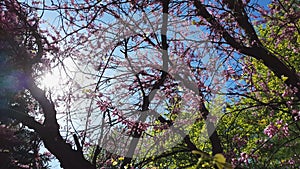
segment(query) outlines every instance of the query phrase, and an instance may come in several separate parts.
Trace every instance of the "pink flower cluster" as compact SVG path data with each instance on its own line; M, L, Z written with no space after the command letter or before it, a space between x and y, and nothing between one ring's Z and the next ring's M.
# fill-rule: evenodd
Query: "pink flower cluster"
M232 140L234 140L232 141L236 143L238 147L241 147L247 144L247 138L245 137L241 137L237 135L235 135Z
M247 165L249 164L249 161L253 159L256 160L258 159L258 155L254 154L249 154L245 152L241 152L240 155L240 156L237 160L236 158L232 158L231 163L234 167L235 166L239 165L243 163Z
M279 127L277 126L281 126L283 122L282 120L277 120L276 124L275 124L271 122L264 130L264 134L265 134L270 138L274 137L276 134L280 132L282 134L279 136L289 136L289 130L287 122L283 127Z
M264 129L264 134L265 134L270 138L271 138L278 132L278 128L273 124L275 123L270 123L270 125L266 126L268 127Z
M293 116L295 121L299 121L300 119L300 111L298 110L294 110L296 109L292 110L292 116Z
M105 100L100 100L102 101L98 101L97 104L100 110L104 112L105 111L110 107L111 107L111 103L109 101Z

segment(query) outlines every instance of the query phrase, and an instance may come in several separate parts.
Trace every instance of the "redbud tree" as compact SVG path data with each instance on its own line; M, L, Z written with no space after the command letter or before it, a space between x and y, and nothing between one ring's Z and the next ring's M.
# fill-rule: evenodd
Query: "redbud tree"
M298 58L299 42L299 3L276 0L268 5L246 0L228 1L207 1L203 0L185 1L139 1L131 0L118 1L110 0L30 1L4 0L1 4L0 40L1 58L1 98L1 116L13 119L32 129L39 135L45 146L59 161L63 168L130 168L157 167L161 168L206 167L228 168L239 167L261 167L296 166L297 151L290 152L298 143L299 128L297 123L299 119L298 99L300 99ZM58 79L58 84L50 88L42 82L46 74L51 74ZM277 137L283 141L275 141ZM288 156L281 155L288 152Z

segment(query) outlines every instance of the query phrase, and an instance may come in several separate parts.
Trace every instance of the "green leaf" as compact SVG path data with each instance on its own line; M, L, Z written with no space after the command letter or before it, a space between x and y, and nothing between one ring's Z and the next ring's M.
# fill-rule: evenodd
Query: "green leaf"
M223 156L224 155L219 153L215 155L213 159L215 161L218 168L219 169L223 169L225 165L226 162L226 158Z

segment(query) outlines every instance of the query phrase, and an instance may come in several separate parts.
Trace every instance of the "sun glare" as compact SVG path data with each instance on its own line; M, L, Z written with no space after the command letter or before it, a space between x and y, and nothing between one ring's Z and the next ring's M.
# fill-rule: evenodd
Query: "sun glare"
M64 69L60 66L54 67L51 72L45 72L41 77L39 83L40 81L40 87L44 89L51 90L58 90L63 87L62 85L67 82L68 78L71 78L68 76L73 74L70 72L74 72L76 71L76 67L74 62L70 59L65 59L63 62Z
M55 73L48 73L44 74L42 78L41 79L41 87L47 89L53 89L57 88L60 84L61 75L59 73L53 72Z

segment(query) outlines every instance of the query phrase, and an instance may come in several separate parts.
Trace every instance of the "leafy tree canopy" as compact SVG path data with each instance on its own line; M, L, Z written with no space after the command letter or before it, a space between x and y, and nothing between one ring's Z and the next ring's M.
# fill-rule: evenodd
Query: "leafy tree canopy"
M274 168L299 168L299 118L300 79L299 74L300 12L298 0L285 1L275 0L266 3L253 0L216 0L212 1L204 0L179 1L161 0L74 0L64 1L60 0L40 1L2 0L0 5L0 120L4 127L0 128L2 150L8 149L9 153L4 164L19 166L24 164L32 168L45 168L49 156L38 152L41 145L48 149L59 161L62 167L66 169L83 168L87 169L102 168Z

